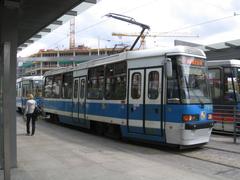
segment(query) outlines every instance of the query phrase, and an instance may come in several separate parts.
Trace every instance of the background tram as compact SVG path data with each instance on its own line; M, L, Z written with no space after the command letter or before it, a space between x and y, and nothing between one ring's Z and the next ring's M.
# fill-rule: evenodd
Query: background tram
M19 112L23 112L24 111L27 98L28 93L29 94L33 94L35 98L35 99L40 107L42 104L42 92L43 80L43 76L26 76L17 79L16 88L16 107Z
M213 125L211 99L209 95L205 62L205 54L201 50L188 47L179 46L171 49L163 49L147 50L126 52L96 60L83 63L76 67L47 72L44 76L45 80L43 94L44 92L44 111L49 114L52 120L81 127L90 129L100 134L105 134L149 142L180 145L194 145L208 143Z
M215 60L207 62L209 74L209 80L211 92L213 100L213 112L214 110L213 119L217 121L214 126L214 130L230 132L234 132L234 121L235 119L239 119L240 101L240 61L232 59L233 60ZM234 119L234 113L236 114ZM240 124L235 124L240 126Z

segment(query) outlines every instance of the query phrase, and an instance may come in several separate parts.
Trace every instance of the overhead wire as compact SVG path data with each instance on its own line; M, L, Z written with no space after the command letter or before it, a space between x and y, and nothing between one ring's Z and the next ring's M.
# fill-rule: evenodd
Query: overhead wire
M191 25L181 27L176 29L170 30L166 32L163 33L166 33L174 32L186 29L192 28L203 25L216 22L219 21L225 20L226 19L231 18L238 15L239 14L235 14L234 12L234 14L230 16L226 16L221 18L214 19L207 21L206 21L199 23Z
M162 33L169 33L179 31L181 30L193 28L199 26L216 22L231 18L235 16L240 15L236 13L236 15L234 12L234 14L230 16L226 16L221 18L214 19L207 21L201 22L196 24L185 26L168 31ZM77 34L81 32L83 32L89 29L93 28L110 20L111 19L105 19L98 22L81 29L75 32L75 34ZM136 10L140 8L145 7L148 5L152 4L160 0L153 0L153 1L146 3L140 5L132 8L128 10L122 12L121 14L125 14ZM59 43L67 38L68 37L65 37L59 40L60 41L55 42L52 44L47 47L50 47L55 46ZM212 3L211 5L213 5ZM218 7L219 9L219 6Z
M76 31L75 30L75 34L77 34L81 32L83 32L94 27L104 23L110 20L111 19L105 19L103 20L102 20L98 22L88 26L80 30ZM153 0L153 1L142 4L138 6L132 8L128 10L122 12L121 14L125 14L136 10L140 8L145 7L152 4L153 3L157 1L160 1L158 0ZM58 41L53 43L54 44L52 44L47 47L52 47L57 45L59 43L66 39L68 37L66 37L62 38L62 39Z

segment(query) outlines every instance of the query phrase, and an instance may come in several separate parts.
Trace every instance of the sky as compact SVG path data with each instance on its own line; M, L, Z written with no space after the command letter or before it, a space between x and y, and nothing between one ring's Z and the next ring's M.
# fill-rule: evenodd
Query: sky
M112 33L122 33L126 34L133 33L139 33L142 29L138 26L134 25L111 18L104 16L109 13L115 13L120 14L134 18L137 21L150 26L149 34L167 34L171 36L175 36L186 35L191 37L146 37L146 48L162 47L173 46L175 39L206 45L221 42L238 39L240 39L240 0L100 0L97 4L75 17L75 42L76 46L80 45L84 45L91 48L110 48L117 44L128 44L130 47L136 38L126 36L122 37L116 36L112 36ZM25 57L38 52L41 49L52 49L61 50L69 48L69 39L70 23L66 21L66 23L50 33L44 36L39 40L28 46L17 54L18 57ZM136 47L140 47L138 43Z

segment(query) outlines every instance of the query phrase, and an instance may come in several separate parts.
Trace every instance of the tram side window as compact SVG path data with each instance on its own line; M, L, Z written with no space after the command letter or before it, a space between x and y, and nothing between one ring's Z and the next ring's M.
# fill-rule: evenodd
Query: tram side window
M27 97L27 91L26 93L27 89L26 91L26 85L23 85L22 88L22 97Z
M61 74L54 76L52 86L52 97L55 98L59 98L60 96L60 90L62 78L62 74Z
M16 85L16 98L18 95L18 91L19 87L18 86L18 82Z
M20 97L21 95L21 82L17 83L17 96Z
M42 81L41 80L38 80L34 81L34 93L35 95L33 96L40 97L42 96Z
M53 77L46 77L45 80L44 93L44 97L51 98L52 97L51 92L52 94L52 85Z
M219 69L209 69L209 77L208 77L210 88L211 94L214 102L215 101L220 101L221 99L221 74L220 76L221 70Z
M149 73L148 82L148 95L149 99L157 99L159 95L159 72L157 71L153 71Z
M119 63L106 65L106 80L105 97L107 99L117 100L121 100L125 99L126 95L126 62L121 62Z
M224 103L228 104L229 103L234 103L235 101L235 96L233 84L233 78L232 69L230 68L224 68L224 96L223 94Z
M85 96L85 79L82 79L80 83L80 97L82 100Z
M29 93L30 95L32 92L32 85L31 81L26 80L28 81L23 81L22 84L23 93L23 97L27 97Z
M134 73L132 74L131 85L131 95L132 99L139 99L141 96L141 74L137 72L138 73Z
M71 73L67 73L63 74L62 90L62 92L61 90L62 96L60 96L64 99L70 99L72 98L72 94L73 78L72 71Z
M103 98L104 82L104 66L98 66L100 67L90 68L88 71L88 86L87 84L88 89L88 93L87 97L90 99L101 99Z
M73 96L76 100L78 97L77 98L78 89L78 80L74 80L74 89Z
M175 71L174 69L173 74L171 78L168 78L167 89L167 95L168 103L175 103L179 104L180 102L179 89L177 77L176 70Z
M235 88L237 100L239 103L240 99L240 68L236 68L235 71L236 69L236 77L234 82L235 84L234 83L235 87L234 85Z

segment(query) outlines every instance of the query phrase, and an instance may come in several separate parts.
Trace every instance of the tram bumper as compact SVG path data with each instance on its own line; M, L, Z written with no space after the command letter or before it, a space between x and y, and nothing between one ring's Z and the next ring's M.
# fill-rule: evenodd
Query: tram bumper
M182 139L180 144L186 146L190 145L194 145L208 143L210 138L211 132L214 125L214 121L210 120L208 120L204 122L202 121L193 121L186 123L185 124L185 128L182 133Z

